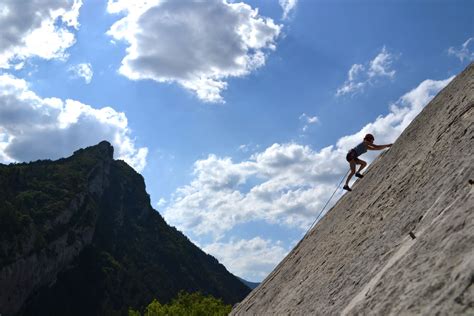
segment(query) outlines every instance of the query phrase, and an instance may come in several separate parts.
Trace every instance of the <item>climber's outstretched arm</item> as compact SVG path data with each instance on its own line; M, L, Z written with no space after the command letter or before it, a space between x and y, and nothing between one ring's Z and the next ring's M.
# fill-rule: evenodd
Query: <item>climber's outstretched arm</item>
M381 145L369 144L367 146L368 150L379 150L387 148L392 146L392 144Z

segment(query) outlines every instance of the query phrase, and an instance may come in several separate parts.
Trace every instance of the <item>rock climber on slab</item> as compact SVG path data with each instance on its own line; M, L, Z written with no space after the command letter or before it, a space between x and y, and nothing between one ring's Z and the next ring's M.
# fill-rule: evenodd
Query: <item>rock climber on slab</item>
M379 150L393 146L391 144L381 145L377 145L373 144L374 140L374 136L371 134L367 134L364 138L363 142L362 142L348 152L346 159L350 165L350 172L348 176L345 184L343 188L348 191L352 191L349 186L349 182L353 175L359 178L363 178L363 175L359 173L368 164L364 161L357 158L368 150ZM358 171L356 173L356 164L360 166Z

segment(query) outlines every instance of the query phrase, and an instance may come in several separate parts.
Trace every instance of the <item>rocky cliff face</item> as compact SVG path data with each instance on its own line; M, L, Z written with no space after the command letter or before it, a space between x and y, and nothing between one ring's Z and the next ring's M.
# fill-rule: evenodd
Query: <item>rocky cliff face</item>
M474 65L473 63L431 101L398 139L392 148L373 163L367 171L365 177L357 182L350 193L345 194L263 282L232 311L231 315L417 315L474 314L474 158Z
M0 226L0 314L5 315L21 314L26 315L71 315L126 314L129 307L139 309L156 297L162 302L167 302L181 290L192 292L199 291L221 298L228 303L234 303L242 299L250 290L212 257L204 253L174 228L168 226L160 215L151 208L149 197L146 193L143 178L123 162L113 160L113 148L105 141L98 145L78 151L71 157L57 161L40 161L30 164L0 165Z

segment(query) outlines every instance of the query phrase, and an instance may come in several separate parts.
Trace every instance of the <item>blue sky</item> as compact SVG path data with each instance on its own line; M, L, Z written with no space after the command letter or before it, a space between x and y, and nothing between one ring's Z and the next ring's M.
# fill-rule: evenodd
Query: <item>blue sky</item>
M430 99L474 59L474 3L470 1L351 1L269 0L240 2L236 1L132 1L126 0L108 1L46 0L39 4L25 1L1 1L0 6L0 125L0 161L4 163L68 156L75 150L107 139L114 145L116 158L124 159L144 176L153 205L171 225L176 226L205 251L217 257L232 273L252 281L261 281L277 264L304 234L347 170L344 154L368 132L375 134L376 143L394 142L403 130ZM340 190L334 201L343 194Z

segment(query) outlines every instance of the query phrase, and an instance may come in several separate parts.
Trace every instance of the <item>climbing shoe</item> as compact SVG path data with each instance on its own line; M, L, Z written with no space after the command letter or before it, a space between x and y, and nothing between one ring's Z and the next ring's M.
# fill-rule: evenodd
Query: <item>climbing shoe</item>
M363 178L364 176L361 174L357 172L355 175L355 176L359 178Z
M344 185L343 189L348 191L352 191L352 190L348 185Z

